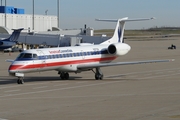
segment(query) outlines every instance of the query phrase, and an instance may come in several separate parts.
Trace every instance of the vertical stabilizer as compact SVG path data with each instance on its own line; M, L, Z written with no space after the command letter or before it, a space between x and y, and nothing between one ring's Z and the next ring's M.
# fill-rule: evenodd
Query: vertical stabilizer
M12 29L14 30L12 34L7 40L16 42L19 37L19 36L21 32L24 28L19 28L21 29Z
M125 21L123 21L129 19L127 18L122 18L124 19L119 19L117 22L116 29L115 29L113 37L110 39L111 43L115 43L120 42L118 43L123 43L123 38L125 26Z

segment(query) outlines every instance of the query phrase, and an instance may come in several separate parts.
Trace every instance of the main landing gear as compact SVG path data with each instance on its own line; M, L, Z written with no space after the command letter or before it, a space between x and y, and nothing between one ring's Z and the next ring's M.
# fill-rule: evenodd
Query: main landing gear
M102 80L103 78L103 73L102 73L100 68L98 68L100 67L96 68L96 72L92 71L95 73L95 79L98 80Z
M23 77L18 77L17 84L23 84L24 82Z
M68 80L69 78L69 73L67 72L61 72L57 73L60 74L60 78L64 80Z
M98 80L102 80L103 78L103 73L102 73L100 68L99 67L95 68L97 70L95 71L91 70L95 73L95 79ZM59 70L58 74L60 74L60 78L63 80L68 80L69 78L69 73L67 72L60 72Z

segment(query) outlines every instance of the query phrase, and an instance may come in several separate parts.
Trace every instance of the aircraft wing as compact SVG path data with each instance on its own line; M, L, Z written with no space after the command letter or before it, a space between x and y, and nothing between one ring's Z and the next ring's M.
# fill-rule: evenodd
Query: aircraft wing
M169 59L165 60L153 60L139 61L124 62L109 63L104 63L90 64L82 64L77 66L78 69L85 69L89 68L104 67L111 66L124 65L128 65L139 64L152 63L163 62L167 62L174 61L174 59Z

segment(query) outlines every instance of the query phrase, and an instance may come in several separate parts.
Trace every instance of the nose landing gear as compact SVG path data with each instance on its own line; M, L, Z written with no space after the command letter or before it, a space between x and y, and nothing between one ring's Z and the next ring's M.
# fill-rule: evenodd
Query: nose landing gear
M18 77L17 84L23 84L24 82L23 77Z
M23 84L24 82L23 78L24 80L24 73L20 73L18 72L14 74L16 75L14 76L18 77L17 84Z

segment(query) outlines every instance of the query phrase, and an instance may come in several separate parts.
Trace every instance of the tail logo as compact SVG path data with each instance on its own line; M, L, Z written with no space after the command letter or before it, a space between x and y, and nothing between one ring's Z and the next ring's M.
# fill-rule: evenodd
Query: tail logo
M118 42L121 42L121 34L122 32L120 28L118 30Z

